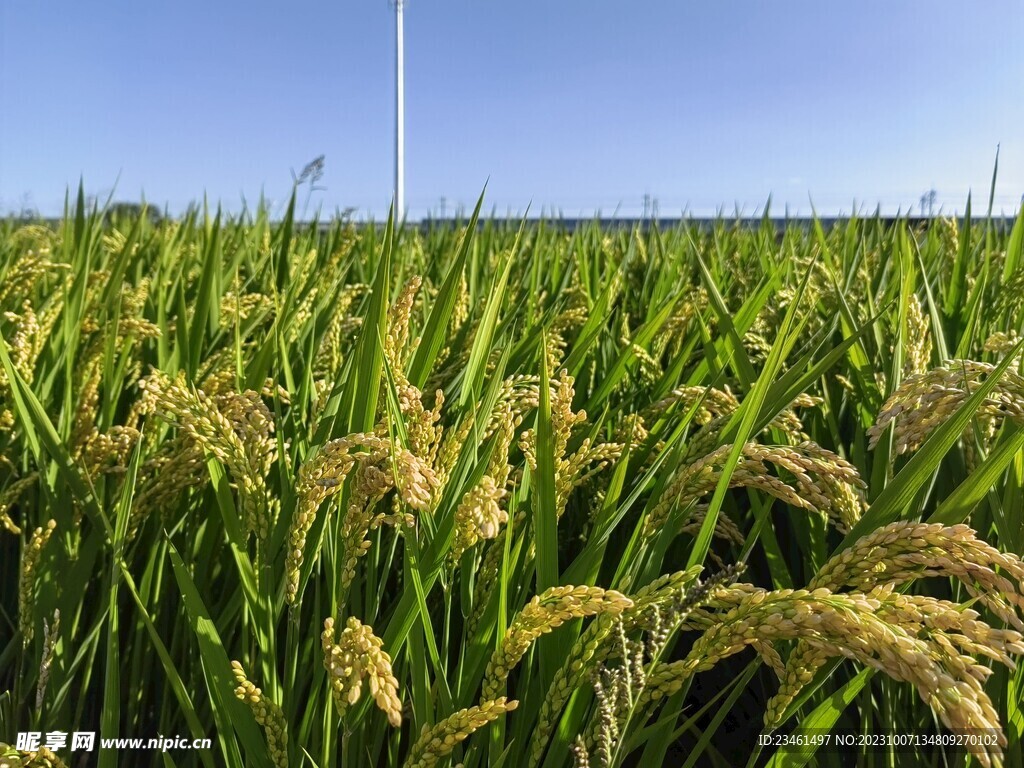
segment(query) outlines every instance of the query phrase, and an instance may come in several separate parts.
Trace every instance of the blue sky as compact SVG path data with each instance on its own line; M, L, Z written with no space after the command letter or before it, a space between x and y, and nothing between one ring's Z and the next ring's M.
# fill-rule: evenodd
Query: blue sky
M657 199L661 215L759 209L771 192L774 210L809 211L811 198L820 212L850 211L853 201L890 210L913 203L931 187L947 210L963 207L968 191L986 200L997 143L1002 145L996 208L1015 209L1024 193L1024 4L1020 0L821 2L716 2L569 0L408 0L406 9L407 111L407 204L412 217L472 203L488 178L487 202L500 213L560 210L566 215L640 212L644 193ZM278 205L290 190L291 173L319 154L326 154L325 191L314 195L312 205L382 216L392 196L394 17L386 1L143 3L4 0L0 13L0 212L29 205L47 214L60 212L66 188L83 177L89 192L125 199L145 198L176 213L205 194L233 211L263 195Z

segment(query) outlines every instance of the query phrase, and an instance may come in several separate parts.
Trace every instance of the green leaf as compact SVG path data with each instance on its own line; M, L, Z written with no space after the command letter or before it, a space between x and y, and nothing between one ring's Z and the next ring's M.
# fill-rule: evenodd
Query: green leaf
M485 192L481 192L443 283L434 302L421 335L421 340L411 363L408 376L410 382L415 386L422 388L440 352L447 340L448 327L457 301L468 254L475 233Z
M348 374L339 414L343 418L342 433L372 431L377 419L377 409L383 366L383 352L379 340L386 337L388 329L388 311L390 296L391 259L394 246L394 215L393 210L386 224L384 238L368 308L363 320L354 355L355 366ZM324 435L323 428L330 423L326 419L321 425L314 442L318 445L328 439L330 433Z
M829 733L843 712L874 674L874 669L864 669L825 700L801 720L793 735L813 737ZM807 764L822 745L824 740L811 738L811 743L805 746L795 746L777 750L768 763L768 768L797 768Z
M516 259L523 231L526 223L524 218L511 251L505 261L504 267L500 273L496 273L488 295L488 299L476 333L464 374L460 396L460 405L464 408L478 399L486 369L487 361L491 353L497 319L504 300L505 292L512 266Z
M251 765L267 768L271 765L266 753L265 740L249 708L233 695L236 684L228 656L216 627L202 598L184 562L173 545L169 543L169 553L173 570L187 614L189 624L198 643L203 675L207 688L217 729L216 737L228 768L241 768ZM239 740L246 750L244 763L239 748Z

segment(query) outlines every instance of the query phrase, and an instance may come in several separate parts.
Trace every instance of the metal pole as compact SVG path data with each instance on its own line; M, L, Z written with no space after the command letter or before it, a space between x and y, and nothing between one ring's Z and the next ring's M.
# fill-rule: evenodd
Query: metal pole
M396 18L396 132L395 155L395 217L400 220L404 215L405 210L404 203L404 27L403 22L404 0L395 0Z

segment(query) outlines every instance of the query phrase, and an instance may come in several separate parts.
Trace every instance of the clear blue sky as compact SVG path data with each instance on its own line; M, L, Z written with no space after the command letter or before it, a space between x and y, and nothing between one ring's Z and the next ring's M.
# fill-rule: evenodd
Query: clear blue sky
M771 192L774 210L809 211L809 197L822 212L849 211L852 201L904 208L933 186L946 209L962 208L969 190L986 201L997 143L1002 145L996 208L1016 209L1024 189L1024 4L1017 0L713 2L573 0L407 0L407 203L413 219L446 206L471 205L489 177L487 202L499 212L560 209L567 215L639 211L644 193L658 199L660 214L758 208ZM104 2L4 0L0 4L0 212L28 204L47 214L61 210L65 189L83 177L90 193L106 195L117 181L117 199L147 199L176 213L204 194L234 211L264 194L278 205L290 188L290 172L322 152L326 154L325 191L312 199L327 212L350 206L380 217L386 210L392 191L394 15L385 0L336 0L332 2Z

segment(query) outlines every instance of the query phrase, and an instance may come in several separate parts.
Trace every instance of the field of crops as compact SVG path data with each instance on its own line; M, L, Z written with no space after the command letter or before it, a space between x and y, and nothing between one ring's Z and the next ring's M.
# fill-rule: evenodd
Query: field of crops
M1012 227L981 219L937 219L925 225L864 219L823 227L732 224L615 230L472 220L456 227L314 226L194 212L174 222L92 210L79 198L59 225L0 223L0 765L329 766L569 766L1022 765L1024 675L1012 664L1024 651L1024 376L1024 213ZM212 738L212 748L160 752L46 748L48 732L95 732L98 736ZM41 732L42 743L17 750L18 733ZM860 735L841 748L824 736Z

